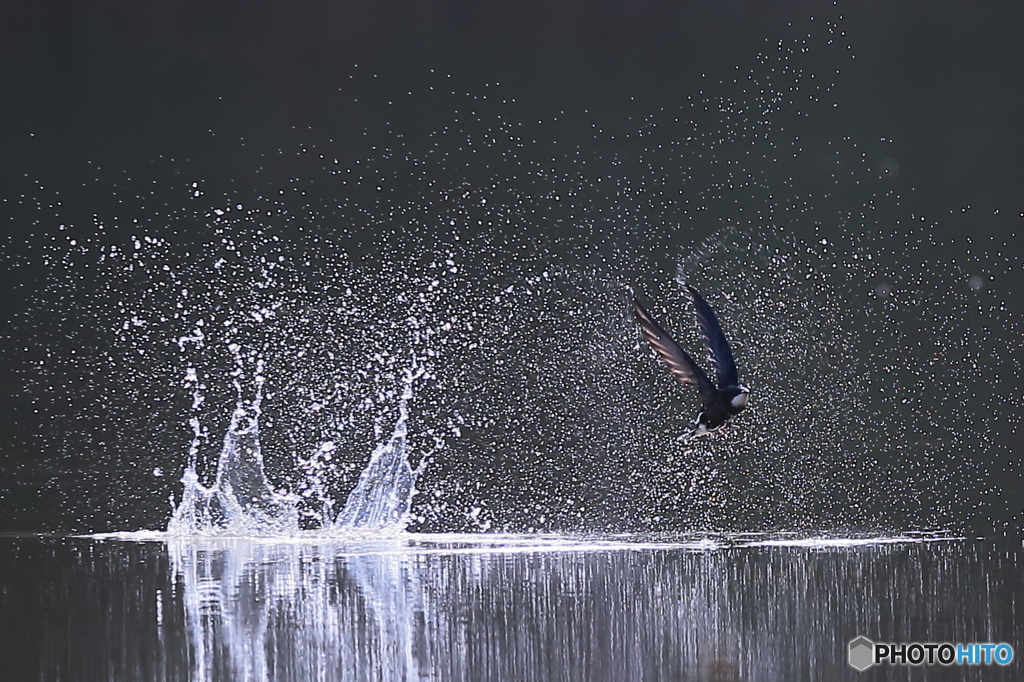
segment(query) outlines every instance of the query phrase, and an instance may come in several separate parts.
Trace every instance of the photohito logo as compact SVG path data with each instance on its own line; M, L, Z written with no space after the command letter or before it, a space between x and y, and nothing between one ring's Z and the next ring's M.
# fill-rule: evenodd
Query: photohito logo
M859 636L848 644L848 661L851 666L860 671L884 663L891 665L988 665L992 664L1007 665L1012 662L1014 654L1012 646L1005 643L875 643L863 636Z

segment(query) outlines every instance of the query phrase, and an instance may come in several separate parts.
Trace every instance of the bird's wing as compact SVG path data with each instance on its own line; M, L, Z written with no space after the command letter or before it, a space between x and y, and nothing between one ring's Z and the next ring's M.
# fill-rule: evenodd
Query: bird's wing
M641 329L642 334L650 344L674 377L684 384L697 386L702 395L714 390L712 383L705 373L695 362L690 355L675 342L671 338L655 321L648 311L634 298L632 302L632 312Z
M710 350L719 387L721 388L738 384L738 374L728 342L714 313L708 304L692 286L686 285L692 296L698 321L704 336L705 342Z

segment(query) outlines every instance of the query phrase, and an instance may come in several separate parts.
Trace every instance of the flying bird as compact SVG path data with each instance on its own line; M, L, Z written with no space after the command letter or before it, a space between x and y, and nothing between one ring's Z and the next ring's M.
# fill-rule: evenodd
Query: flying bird
M727 424L747 407L749 390L739 383L737 369L727 340L714 313L708 304L692 286L685 285L691 295L697 318L706 344L710 350L717 382L717 387L690 355L667 334L634 296L632 302L632 311L642 333L673 376L683 384L698 387L702 402L702 410L698 413L694 427L687 437L708 434Z

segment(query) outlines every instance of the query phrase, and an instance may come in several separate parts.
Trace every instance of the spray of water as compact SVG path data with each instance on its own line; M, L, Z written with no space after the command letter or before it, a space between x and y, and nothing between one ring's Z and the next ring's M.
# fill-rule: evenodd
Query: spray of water
M406 382L400 400L398 421L390 439L376 448L370 458L370 462L361 474L344 507L334 521L333 528L339 531L385 533L404 530L407 521L415 484L427 461L423 459L416 469L411 468L407 455L407 422L409 417L407 404L412 397L412 382L421 375L422 371L410 370L406 376Z
M183 478L184 490L181 504L176 508L168 526L168 532L175 535L224 533L238 535L294 532L298 530L298 513L290 497L276 492L267 483L259 433L263 383L263 362L257 359L255 380L257 393L254 399L247 401L243 398L240 377L244 370L239 346L233 345L230 349L238 365L235 381L237 400L224 440L217 468L216 480L212 487L204 487L200 482L195 461L190 461Z
M209 487L202 485L192 459L183 476L184 493L168 525L168 534L178 536L205 535L291 535L299 532L299 497L273 490L267 478L259 435L263 384L263 361L255 361L256 397L250 401L243 400L240 378L245 371L239 347L231 346L238 368L235 384L238 398L217 464L215 483ZM414 365L406 372L399 404L399 417L390 439L375 449L343 508L336 518L332 515L333 502L323 484L334 443L325 443L309 458L302 462L307 478L305 489L319 502L322 514L315 522L319 530L347 534L370 533L381 535L403 531L406 525L417 478L426 464L425 457L414 470L408 460L406 439L408 415L407 403L413 396L413 382L425 373Z
M712 80L685 105L587 130L582 143L577 116L548 121L534 138L514 124L521 112L511 99L452 98L453 125L420 141L385 130L376 156L351 160L328 142L295 150L287 179L267 175L267 185L242 191L225 179L145 188L155 196L131 222L98 216L101 237L55 240L42 253L59 280L43 295L38 336L64 343L30 368L42 394L66 396L67 404L43 413L59 441L55 467L85 451L96 469L118 472L77 499L52 486L60 504L117 510L122 524L164 527L167 510L153 503L175 489L162 472L185 470L185 491L170 526L176 533L229 529L234 518L257 517L270 528L390 527L401 516L414 530L658 530L947 526L1000 505L998 479L1020 476L1006 439L1017 429L1020 329L999 297L1000 283L1019 270L1016 242L955 238L957 216L923 219L890 175L872 171L865 145L841 130L828 139L800 139L808 115L827 117L840 95L835 68L837 22L829 18L808 34L774 41L748 66ZM669 379L639 338L627 310L627 288L643 289L673 332L691 349L702 348L684 292L675 281L680 271L704 293L723 321L752 404L725 434L683 446L677 439L697 411L696 399ZM385 508L367 507L372 484L396 493ZM407 376L410 354L417 358L415 393Z

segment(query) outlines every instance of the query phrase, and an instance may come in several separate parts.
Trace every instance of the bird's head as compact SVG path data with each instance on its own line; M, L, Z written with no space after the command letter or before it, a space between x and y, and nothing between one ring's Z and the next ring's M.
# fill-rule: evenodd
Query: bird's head
M730 397L729 402L732 408L738 411L744 410L747 406L748 402L749 389L743 386L737 386L734 391L734 394Z

